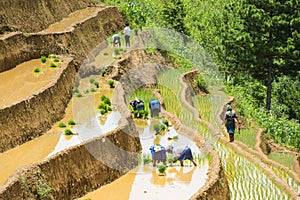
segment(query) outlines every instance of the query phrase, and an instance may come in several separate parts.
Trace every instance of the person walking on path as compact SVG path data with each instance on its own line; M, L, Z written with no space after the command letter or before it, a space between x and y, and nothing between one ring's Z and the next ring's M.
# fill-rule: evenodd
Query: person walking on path
M127 46L130 47L130 28L128 24L127 23L124 29L124 34L126 46L127 48Z
M233 109L232 109L231 105L227 105L226 107L226 111L224 117L224 121L223 123L225 124L227 131L228 135L229 133L230 142L232 142L234 141L235 125L236 121L240 126L239 120L238 122L238 117Z
M197 166L196 162L194 161L192 153L190 147L186 146L186 147L182 149L183 148L176 148L175 150L173 146L168 146L167 148L167 152L175 155L175 157L173 163L177 162L179 159L180 163L180 164L183 168L183 161L185 160L189 160L195 165L193 166Z

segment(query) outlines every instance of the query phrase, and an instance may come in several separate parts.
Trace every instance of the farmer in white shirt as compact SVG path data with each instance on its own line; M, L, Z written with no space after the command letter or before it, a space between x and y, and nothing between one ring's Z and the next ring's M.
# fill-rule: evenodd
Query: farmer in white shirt
M124 28L124 32L126 47L128 47L126 46L130 47L130 28L128 24L126 24L126 27Z

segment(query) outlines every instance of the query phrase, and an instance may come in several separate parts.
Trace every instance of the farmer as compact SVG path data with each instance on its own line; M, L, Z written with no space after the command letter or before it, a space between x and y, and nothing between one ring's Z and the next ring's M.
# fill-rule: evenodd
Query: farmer
M120 48L121 46L121 38L119 34L114 34L112 37L113 42L113 46L118 45L119 45Z
M171 154L174 154L175 156L173 163L177 162L179 160L182 167L183 165L183 160L189 160L195 165L193 166L197 166L196 162L194 161L192 153L190 147L186 146L186 147L182 149L183 148L176 148L175 150L173 146L168 146L167 148L167 152Z
M166 151L165 147L164 147L160 145L154 145L156 146L151 146L150 149L153 161L153 165L155 168L156 164L156 161L161 162L163 162L164 165L166 165Z
M124 29L124 34L126 46L127 48L127 46L130 47L130 29L129 24L126 24L125 28Z
M231 105L227 105L226 107L226 111L224 117L224 121L223 123L225 124L227 131L228 135L229 133L230 142L233 142L234 140L235 124L236 121L239 125L240 124L238 120L238 117L235 112L232 108Z

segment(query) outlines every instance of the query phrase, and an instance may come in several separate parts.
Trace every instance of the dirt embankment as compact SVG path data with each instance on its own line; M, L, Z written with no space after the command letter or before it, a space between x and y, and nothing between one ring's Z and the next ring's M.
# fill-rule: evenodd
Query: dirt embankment
M57 54L72 54L75 60L65 69L63 73L54 84L29 99L23 100L15 105L1 109L0 124L1 129L0 140L0 152L2 152L32 139L40 135L47 130L57 121L63 117L65 108L71 97L72 88L75 84L75 78L76 72L82 64L84 58L94 49L98 47L101 42L105 41L108 35L122 28L124 24L122 17L116 7L106 7L94 16L79 24L74 25L72 31L48 34L29 34L17 33L0 40L0 72L13 68L18 64L32 59L41 57L42 55Z
M95 1L87 0L63 0L65 1L57 0L32 0L28 1L16 0L0 0L0 21L2 26L7 27L11 27L10 29L17 30L23 32L37 32L42 30L46 28L51 24L61 20L62 18L66 17L71 13L79 9L82 9L91 6L95 5Z
M0 38L0 72L11 69L22 62L41 57L42 55L57 54L74 54L76 60L81 63L84 58L91 53L93 49L97 48L97 46L106 40L107 36L124 27L124 22L122 17L117 8L113 7L106 7L94 16L81 23L74 25L71 31L52 33L35 33L25 34L20 32L7 35L3 38Z
M116 91L118 95L114 100L122 117L118 128L104 135L81 144L65 150L39 163L28 166L20 170L9 178L5 185L0 188L0 199L72 199L80 197L87 193L96 189L101 186L113 181L138 165L137 155L141 150L141 146L138 133L130 116L130 113L124 99L124 92L120 84L117 84Z
M0 125L1 129L0 140L0 152L4 151L26 142L40 135L63 116L66 107L72 95L71 91L74 84L76 73L76 64L72 58L64 58L64 65L61 66L63 69L59 75L45 88L30 97L26 100L20 100L20 102L0 110Z

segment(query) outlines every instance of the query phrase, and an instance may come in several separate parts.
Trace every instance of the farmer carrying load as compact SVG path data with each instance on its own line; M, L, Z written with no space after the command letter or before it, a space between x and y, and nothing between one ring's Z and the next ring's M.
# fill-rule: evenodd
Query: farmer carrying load
M150 149L152 155L153 163L154 168L156 165L156 161L161 162L163 162L164 165L166 165L166 151L165 147L164 147L160 145L154 145L156 146L151 146Z
M235 127L235 123L236 121L239 125L240 124L238 120L238 117L235 112L232 108L231 105L227 105L226 110L224 117L224 123L226 127L227 131L228 135L229 133L230 142L233 142L234 140Z

